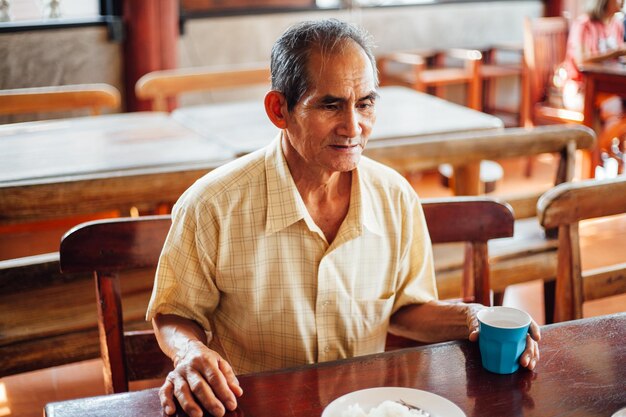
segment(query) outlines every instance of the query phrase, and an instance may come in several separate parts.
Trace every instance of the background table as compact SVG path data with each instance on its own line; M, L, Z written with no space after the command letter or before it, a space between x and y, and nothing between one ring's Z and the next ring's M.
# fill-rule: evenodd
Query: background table
M626 313L609 316L568 322L542 327L541 360L534 372L522 370L510 375L492 374L482 368L477 344L466 341L451 342L278 371L238 376L245 393L239 401L239 409L228 416L263 417L319 417L326 406L341 395L360 389L385 386L409 387L429 391L447 398L457 404L469 417L502 416L544 417L548 416L573 417L608 417L626 405ZM44 416L51 417L162 417L156 388L144 391L47 404Z
M376 104L377 118L370 140L380 140L404 137L426 137L442 134L495 129L503 127L502 121L496 117L467 108L433 96L402 87L384 87L379 89L380 96ZM233 150L237 154L241 155L263 147L275 137L279 131L269 120L261 100L255 100L178 108L171 114L174 119L205 137L212 138Z
M200 176L234 157L232 152L218 143L203 137L181 125L164 113L129 113L91 117L13 124L0 126L0 225L127 208L133 206L149 208L163 202L171 203Z
M599 136L601 132L601 123L596 105L596 98L598 93L608 93L618 95L626 99L626 64L614 61L609 62L585 64L581 68L585 83L584 106L584 124L595 129ZM591 163L590 168L593 169L600 163L600 149L597 147L591 154ZM595 173L590 171L592 178Z

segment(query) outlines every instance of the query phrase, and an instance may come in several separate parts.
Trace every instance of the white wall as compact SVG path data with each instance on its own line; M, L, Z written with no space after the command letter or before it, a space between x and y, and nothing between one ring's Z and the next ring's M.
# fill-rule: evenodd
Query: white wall
M543 4L539 1L496 1L492 2L462 3L341 11L332 11L251 16L196 19L187 21L184 34L179 43L179 67L206 66L220 66L268 61L271 47L275 39L290 25L300 20L335 17L363 25L372 35L377 45L376 54L402 49L462 47L477 47L500 42L522 42L522 24L524 16L536 17L543 14ZM510 107L518 100L517 80L504 80L498 85L504 93L497 99ZM181 101L182 106L215 100L222 100L230 97L218 93L185 96ZM463 90L453 89L449 93L449 98L455 101L462 101ZM253 93L262 94L261 88Z

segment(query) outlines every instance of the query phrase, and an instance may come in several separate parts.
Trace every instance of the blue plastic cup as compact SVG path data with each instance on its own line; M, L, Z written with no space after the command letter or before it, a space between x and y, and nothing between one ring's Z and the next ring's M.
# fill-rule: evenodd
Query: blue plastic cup
M506 307L489 307L478 312L477 316L480 328L479 341L479 348L483 367L491 372L501 374L511 374L519 369L519 359L526 346L526 337L531 320L528 313L514 308Z

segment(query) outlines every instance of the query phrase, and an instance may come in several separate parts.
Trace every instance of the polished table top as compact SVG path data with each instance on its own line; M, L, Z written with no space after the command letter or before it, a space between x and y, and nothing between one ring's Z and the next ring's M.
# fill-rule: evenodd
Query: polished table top
M403 87L383 87L379 89L380 96L376 105L377 119L370 140L380 140L404 137L424 137L433 135L502 128L503 122L496 117L422 93ZM278 133L278 129L272 125L266 114L262 100L255 100L178 108L171 114L174 119L205 137L213 138L231 149L238 154L244 154L265 146Z
M239 409L227 415L251 417L319 417L326 406L336 398L356 390L385 386L408 387L428 391L446 398L458 405L468 417L546 417L553 416L608 417L626 405L626 313L551 325L542 327L541 360L534 372L522 370L510 375L500 375L489 373L482 368L477 344L466 341L451 342L271 372L238 376L245 394L239 401ZM52 403L45 407L46 417L162 417L156 388L137 392Z
M232 151L212 140L201 136L178 123L165 113L142 112L13 124L0 126L0 225L94 213L111 210L123 210L134 206L148 210L161 203L172 203L200 176L235 157Z
M89 117L0 125L0 183L6 182L61 177L102 172L115 172L125 170L229 160L233 158L233 153L215 141L204 138L173 120L165 113L127 113Z

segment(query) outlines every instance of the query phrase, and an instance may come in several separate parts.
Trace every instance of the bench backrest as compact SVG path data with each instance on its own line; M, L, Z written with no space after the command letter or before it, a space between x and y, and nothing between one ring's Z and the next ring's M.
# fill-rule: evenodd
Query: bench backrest
M541 224L546 228L558 228L559 243L555 303L555 321L561 321L582 318L582 305L585 300L601 298L626 292L626 262L596 271L583 272L581 266L581 251L579 237L579 221L584 220L626 213L626 177L622 176L613 179L601 180L587 180L559 185L545 193L538 201L538 214Z
M138 80L135 86L135 92L138 98L151 100L153 111L168 111L168 100L176 97L180 94L197 91L204 91L265 84L270 85L270 74L269 65L259 65L242 68L217 69L210 67L184 68L179 69L155 71L144 75Z

